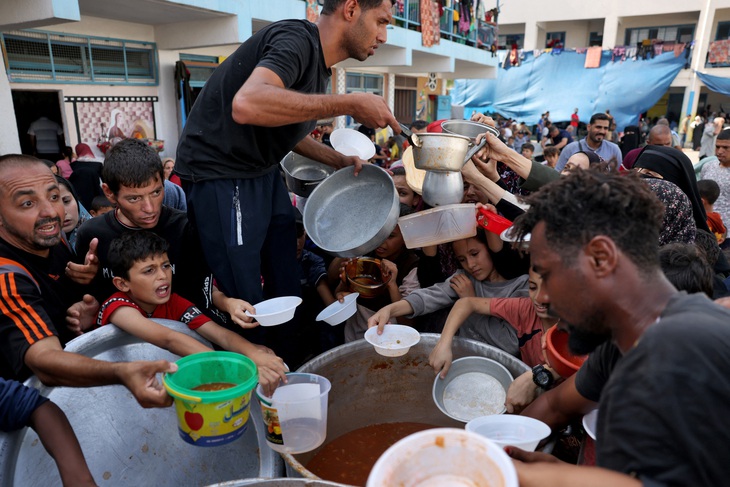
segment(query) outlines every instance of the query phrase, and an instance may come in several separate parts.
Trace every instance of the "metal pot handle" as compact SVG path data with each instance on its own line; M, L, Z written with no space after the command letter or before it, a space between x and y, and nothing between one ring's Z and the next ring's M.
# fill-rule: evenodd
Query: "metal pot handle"
M468 151L464 159L464 164L465 164L479 151L486 146L487 142L487 136L485 133L485 135L482 139L479 144L473 145Z

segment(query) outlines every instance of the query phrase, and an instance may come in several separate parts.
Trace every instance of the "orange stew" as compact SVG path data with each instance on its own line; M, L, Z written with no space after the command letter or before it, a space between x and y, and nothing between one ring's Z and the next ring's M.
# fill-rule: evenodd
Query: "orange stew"
M211 383L202 384L192 389L194 390L206 392L219 391L235 387L237 385L232 383L215 382Z
M321 478L327 480L357 486L365 486L369 474L377 459L391 446L399 440L413 433L438 427L432 425L417 423L401 422L370 425L350 432L332 441L324 446L307 465L307 469Z

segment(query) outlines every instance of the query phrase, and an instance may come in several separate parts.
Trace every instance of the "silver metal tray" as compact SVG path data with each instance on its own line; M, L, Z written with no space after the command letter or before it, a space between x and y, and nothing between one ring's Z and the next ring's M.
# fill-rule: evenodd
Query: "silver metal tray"
M174 407L163 409L142 409L128 390L120 385L88 388L45 387L33 376L25 384L38 388L42 394L54 401L66 414L78 438L94 478L99 485L132 486L154 485L158 486L205 485L238 479L262 477L279 477L283 475L283 464L280 456L266 446L260 409L253 400L247 430L241 438L227 445L212 447L197 447L186 443L179 437ZM0 486L41 486L62 485L55 463L43 447L34 431L28 428L9 434L0 434ZM107 326L70 341L65 350L108 361L156 360L161 359L176 361L179 357L167 351L143 342L112 325ZM154 320L169 327L208 343L181 323L168 320Z

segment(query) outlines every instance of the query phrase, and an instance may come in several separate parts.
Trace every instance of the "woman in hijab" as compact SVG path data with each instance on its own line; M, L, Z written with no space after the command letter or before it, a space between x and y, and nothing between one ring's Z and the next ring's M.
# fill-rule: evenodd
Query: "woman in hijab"
M697 228L707 231L706 214L699 193L692 163L684 153L672 147L658 146L646 146L639 155L634 166L638 172L645 176L659 178L673 183L681 189L689 199L692 206L694 222Z
M65 212L62 228L71 247L75 251L76 231L82 223L86 221L92 217L80 202L73 186L69 181L62 177L57 175L56 179L59 185L61 200L63 204Z

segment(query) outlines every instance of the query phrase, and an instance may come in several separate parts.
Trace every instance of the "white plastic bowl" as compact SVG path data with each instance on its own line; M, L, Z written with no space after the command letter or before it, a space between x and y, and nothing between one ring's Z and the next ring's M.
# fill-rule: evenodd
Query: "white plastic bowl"
M368 160L375 155L375 145L367 136L353 129L342 128L334 130L330 136L330 141L334 149L344 155L351 156L357 156L364 160Z
M492 415L475 418L467 423L465 429L489 439L501 447L510 446L515 446L527 451L534 451L540 441L549 436L551 432L550 427L543 422L526 416L514 415Z
M598 409L594 409L594 410L583 416L582 423L585 430L588 435L595 441L596 437L597 423Z
M248 316L255 318L258 323L262 326L275 326L290 321L294 315L296 307L302 303L302 298L294 296L288 296L286 297L279 297L263 301L254 305L257 314L252 314L247 311L244 313Z
M389 357L395 357L405 355L413 345L417 344L420 339L420 335L418 331L411 327L397 324L386 324L381 335L377 335L377 327L373 327L367 330L364 336L365 340L372 344L378 354Z
M441 244L476 236L477 226L475 204L454 204L441 206L409 215L399 218L398 223L405 242L406 247L410 249Z
M378 459L368 478L366 487L463 487L470 486L491 487L518 487L517 475L512 461L501 448L489 440L473 433L458 429L446 428L436 428L412 434L394 444Z
M317 315L316 321L324 321L332 326L338 325L354 315L357 310L356 300L359 296L359 293L350 293L344 297L344 302L342 303L336 301L328 306Z

